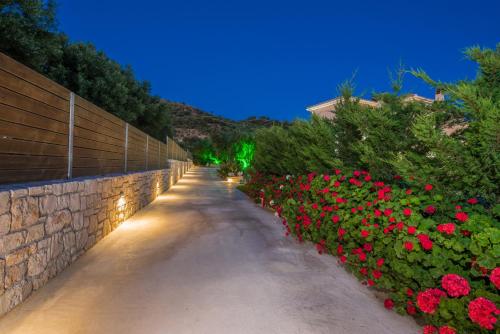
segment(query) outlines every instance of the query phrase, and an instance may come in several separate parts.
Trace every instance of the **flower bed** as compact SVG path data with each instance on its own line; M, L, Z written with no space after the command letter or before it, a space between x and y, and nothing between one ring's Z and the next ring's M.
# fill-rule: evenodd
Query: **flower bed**
M256 200L274 209L281 218L287 235L294 235L300 242L307 240L314 242L319 253L330 253L338 256L341 263L354 273L366 285L386 292L388 296L384 303L386 308L421 318L427 324L422 331L426 334L477 333L500 333L500 329L497 323L500 281L500 227L492 212L499 209L487 209L472 198L460 203L452 203L440 195L431 184L424 185L419 189L409 189L397 176L391 185L373 181L368 172L358 170L345 176L339 169L330 175L317 175L313 173L296 177L267 177L261 174L255 174L243 190Z

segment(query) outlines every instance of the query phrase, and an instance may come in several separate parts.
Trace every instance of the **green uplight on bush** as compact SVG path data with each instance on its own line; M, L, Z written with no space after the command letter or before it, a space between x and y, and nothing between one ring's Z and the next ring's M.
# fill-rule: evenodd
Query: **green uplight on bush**
M240 165L243 171L250 167L254 155L255 149L255 143L251 141L242 141L236 144L236 150L235 159Z
M208 163L216 165L220 165L222 161L211 151L209 150L204 150L206 151L202 152L202 160L206 163Z

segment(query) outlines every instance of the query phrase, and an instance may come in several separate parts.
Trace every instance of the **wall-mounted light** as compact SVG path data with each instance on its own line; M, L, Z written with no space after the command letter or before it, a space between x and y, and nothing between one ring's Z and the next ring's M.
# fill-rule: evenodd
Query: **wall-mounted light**
M120 220L124 219L125 215L126 203L125 195L123 191L121 191L120 194L120 196L117 202L117 209L119 214L119 218Z

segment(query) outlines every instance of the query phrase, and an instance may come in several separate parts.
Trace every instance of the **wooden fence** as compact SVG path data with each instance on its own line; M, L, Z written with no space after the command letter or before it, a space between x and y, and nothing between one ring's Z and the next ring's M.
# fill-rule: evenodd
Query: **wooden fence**
M187 160L190 154L185 151L173 140L166 138L166 144L157 140L38 73L0 53L0 183L9 183L56 179L168 168L168 159Z

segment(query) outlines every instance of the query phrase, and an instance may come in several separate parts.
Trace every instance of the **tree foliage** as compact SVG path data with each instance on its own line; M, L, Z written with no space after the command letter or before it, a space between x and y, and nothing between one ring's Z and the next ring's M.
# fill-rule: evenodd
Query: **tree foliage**
M172 135L171 123L168 112L168 105L158 97L151 95L151 88L148 82L137 80L130 66L124 67L112 60L106 54L96 49L91 43L71 43L68 37L57 30L56 19L56 7L54 1L30 0L7 0L0 3L0 51L31 67L109 112L114 114L160 140L164 140L166 135Z

